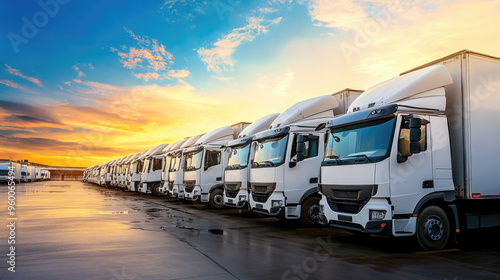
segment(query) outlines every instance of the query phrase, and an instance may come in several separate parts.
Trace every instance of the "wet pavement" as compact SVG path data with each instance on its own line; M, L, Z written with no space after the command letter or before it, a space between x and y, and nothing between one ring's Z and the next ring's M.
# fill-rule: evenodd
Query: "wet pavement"
M112 279L121 280L146 279L394 279L500 279L500 248L499 229L472 233L460 247L453 247L437 252L421 252L412 238L370 237L354 235L344 231L328 228L304 228L297 225L285 223L273 218L261 217L246 210L229 209L219 210L203 210L196 206L161 197L134 194L83 183L58 181L60 182L42 182L18 185L16 192L16 273L8 271L7 254L9 254L8 236L7 185L0 185L0 215L5 225L0 227L0 279Z

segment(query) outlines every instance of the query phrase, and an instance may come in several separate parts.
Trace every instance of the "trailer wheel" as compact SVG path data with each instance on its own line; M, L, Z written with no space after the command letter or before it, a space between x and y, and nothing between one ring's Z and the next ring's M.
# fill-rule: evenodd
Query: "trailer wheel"
M223 190L221 189L214 189L210 194L209 200L209 204L212 209L220 209L224 208L224 203Z
M160 190L161 184L159 183L155 183L152 187L152 195L155 196L159 196L161 195Z
M450 235L450 225L449 220L445 212L440 208L436 206L429 206L422 211L419 216L417 220L417 224L416 235L419 245L425 250L430 251L437 250L441 250L448 242Z
M319 204L320 198L318 197L310 197L302 204L301 213L301 217L302 221L306 226L310 227L314 227L319 225L318 219L319 217Z

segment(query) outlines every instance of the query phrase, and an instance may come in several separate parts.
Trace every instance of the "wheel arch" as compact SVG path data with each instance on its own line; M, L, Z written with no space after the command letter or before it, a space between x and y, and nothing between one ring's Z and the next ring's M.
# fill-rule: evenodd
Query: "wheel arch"
M321 196L318 191L317 187L313 187L313 188L308 189L302 196L299 201L299 204L303 204L308 198L313 197L317 197L321 198Z
M449 202L455 201L455 194L451 190L447 192L437 192L429 194L423 197L417 204L414 209L413 214L418 216L423 210L429 206L436 206L441 208L447 215L450 222L450 228L455 230L457 233L459 229L459 222L457 209L455 204Z

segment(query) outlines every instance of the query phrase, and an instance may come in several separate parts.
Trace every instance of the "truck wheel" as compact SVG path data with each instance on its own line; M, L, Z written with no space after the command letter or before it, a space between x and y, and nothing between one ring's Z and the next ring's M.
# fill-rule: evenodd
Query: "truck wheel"
M223 190L221 189L214 189L210 194L209 200L209 204L212 209L220 209L224 208L224 203Z
M450 234L450 225L449 220L445 212L440 208L436 206L429 206L422 211L419 216L417 221L417 225L416 234L419 245L425 250L429 251L436 250L441 250L448 242Z
M152 187L152 195L155 196L159 196L161 195L160 190L161 184L159 183L155 183Z
M318 197L310 197L302 204L301 213L301 217L302 221L306 226L310 227L314 227L319 225L318 219L319 217L319 204L320 198Z

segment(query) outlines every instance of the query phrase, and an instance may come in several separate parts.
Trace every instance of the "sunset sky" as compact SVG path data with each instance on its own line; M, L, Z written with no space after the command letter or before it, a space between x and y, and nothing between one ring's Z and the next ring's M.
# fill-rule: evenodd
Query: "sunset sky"
M262 1L208 0L97 1L41 0L44 6L35 1L2 1L0 5L2 42L0 46L0 158L24 159L45 164L67 166L88 166L142 151L163 143L172 143L183 138L242 121L250 122L267 114L281 112L298 101L348 88L363 89L419 65L463 49L500 56L500 1L414 1L276 0Z

